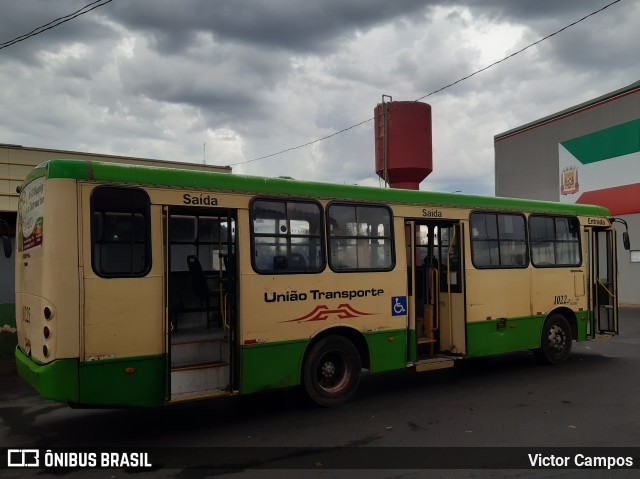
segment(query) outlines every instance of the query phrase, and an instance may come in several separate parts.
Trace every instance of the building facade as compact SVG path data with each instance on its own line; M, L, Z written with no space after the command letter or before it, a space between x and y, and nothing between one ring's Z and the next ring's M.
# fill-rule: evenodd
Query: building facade
M609 208L613 215L627 221L631 240L631 251L624 251L619 235L618 251L619 265L619 304L640 304L640 232L640 81L619 90L500 134L494 136L495 158L495 191L497 196L528 198L565 202L598 204Z

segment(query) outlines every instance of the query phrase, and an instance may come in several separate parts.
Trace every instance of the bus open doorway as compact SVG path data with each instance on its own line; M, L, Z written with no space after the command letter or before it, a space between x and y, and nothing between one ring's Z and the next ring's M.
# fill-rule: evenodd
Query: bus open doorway
M231 395L237 388L236 360L237 288L236 220L235 210L197 207L164 207L165 238L166 290L169 376L168 401L173 402L209 397Z
M423 371L451 367L455 359L461 357L465 350L464 315L464 304L461 245L461 225L457 222L442 220L422 220L406 222L408 275L410 295L410 320L415 328L415 342L408 350L415 353L416 370Z

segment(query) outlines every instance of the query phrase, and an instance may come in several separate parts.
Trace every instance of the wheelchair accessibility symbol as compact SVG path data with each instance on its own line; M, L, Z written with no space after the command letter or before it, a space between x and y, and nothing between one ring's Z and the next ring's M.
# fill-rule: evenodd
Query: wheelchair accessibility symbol
M406 296L398 296L396 297L392 297L392 316L398 316L407 315L407 300Z

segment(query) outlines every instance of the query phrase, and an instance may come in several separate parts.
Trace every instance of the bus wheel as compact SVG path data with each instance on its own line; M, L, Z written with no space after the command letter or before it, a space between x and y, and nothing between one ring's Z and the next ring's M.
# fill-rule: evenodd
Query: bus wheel
M567 359L571 351L572 343L572 338L571 329L568 322L565 317L559 314L552 314L545 322L542 330L541 347L536 352L539 358L545 362L551 364L561 364Z
M334 406L344 403L353 395L359 384L361 368L361 359L358 351L351 341L341 336L328 336L318 341L310 350L303 366L303 384L310 399L320 406Z

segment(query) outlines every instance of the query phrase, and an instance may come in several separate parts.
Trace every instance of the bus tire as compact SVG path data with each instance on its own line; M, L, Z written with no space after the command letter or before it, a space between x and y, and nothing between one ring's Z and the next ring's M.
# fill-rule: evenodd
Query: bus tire
M570 326L566 318L560 314L554 313L547 318L543 326L541 338L541 347L535 352L543 362L550 364L560 364L566 361L571 351L572 343L572 335Z
M358 351L352 342L341 336L334 335L320 339L310 350L304 362L302 379L304 387L310 399L318 405L326 407L340 405L347 401L355 392L360 381L361 359Z

